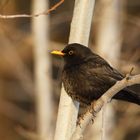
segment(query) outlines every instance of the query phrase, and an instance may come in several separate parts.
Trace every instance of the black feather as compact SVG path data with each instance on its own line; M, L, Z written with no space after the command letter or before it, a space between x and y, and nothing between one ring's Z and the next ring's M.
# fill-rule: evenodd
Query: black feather
M89 105L93 100L97 100L100 97L111 87L118 81L123 79L124 78L122 74L121 74L115 69L109 65L107 61L106 61L98 55L94 53L88 48L82 45L78 44L74 43L76 44L71 44L65 47L63 51L61 52L65 53L64 58L64 67L62 75L62 79L64 86L64 87L67 92L73 99L77 100L82 103ZM117 99L126 101L134 103L140 105L140 94L137 94L127 88L125 88L114 96L113 99ZM73 53L68 53L71 51Z

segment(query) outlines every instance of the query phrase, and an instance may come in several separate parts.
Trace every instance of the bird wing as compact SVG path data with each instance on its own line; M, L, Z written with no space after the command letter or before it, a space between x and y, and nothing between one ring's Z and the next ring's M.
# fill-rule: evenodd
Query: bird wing
M89 87L93 87L91 89L91 91L94 91L94 95L96 93L99 95L101 95L106 91L118 81L124 78L123 77L116 69L115 69L110 66L104 59L97 55L92 56L89 60L88 58L88 61L86 61L86 65L83 65L83 71L85 70L86 70L85 73L83 72L83 75L85 75L85 81L88 81L87 85L89 85Z
M92 100L93 98L96 99L97 99L111 87L118 81L123 79L125 77L121 74L115 69L108 64L105 60L98 56L91 61L90 60L88 66L87 64L87 69L86 69L88 77L86 77L90 83L90 87L92 87L91 92L92 90L94 94L90 94ZM125 88L116 94L113 98L113 99L117 99L131 102L140 105L140 95L129 89L129 87L127 87Z
M96 54L95 53L92 57L87 60L88 64L87 62L87 69L89 69L90 74L93 75L98 75L99 77L103 77L107 79L113 79L111 80L116 81L121 80L125 77L117 71L117 70L110 66L108 62L98 55Z
M101 66L99 67L98 67L94 68L96 67L89 69L87 69L87 74L88 72L87 76L88 75L87 79L91 81L96 81L92 84L98 84L100 86L105 86L107 85L109 87L115 84L115 83L123 78L121 74L114 69L111 68L107 66Z

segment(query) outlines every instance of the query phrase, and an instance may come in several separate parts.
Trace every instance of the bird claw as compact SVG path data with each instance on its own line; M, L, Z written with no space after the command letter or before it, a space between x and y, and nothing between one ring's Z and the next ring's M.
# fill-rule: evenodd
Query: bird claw
M84 114L83 114L78 118L77 123L77 125L79 125L81 129L81 122L83 119L84 121Z
M90 105L90 106L88 110L93 116L95 118L97 113L99 112L94 109L95 101ZM94 123L94 120L93 121Z
M89 112L92 114L98 113L97 112L94 108L95 104L95 100L92 104L91 102L91 105L89 109Z

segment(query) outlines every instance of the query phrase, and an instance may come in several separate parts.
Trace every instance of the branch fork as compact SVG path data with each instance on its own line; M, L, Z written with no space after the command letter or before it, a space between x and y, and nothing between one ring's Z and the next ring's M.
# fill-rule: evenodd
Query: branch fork
M71 140L82 140L83 138L83 133L86 127L92 119L94 123L94 120L98 112L101 110L103 106L109 102L110 102L110 101L115 94L116 94L121 90L128 86L130 86L136 84L140 84L140 74L133 76L131 76L131 74L132 70L129 74L127 74L125 78L120 81L116 82L117 83L113 86L107 91L95 102L95 101L91 103L90 110L87 111L84 115L83 119L80 120L80 125L77 125L77 126L74 133L73 134L71 138Z

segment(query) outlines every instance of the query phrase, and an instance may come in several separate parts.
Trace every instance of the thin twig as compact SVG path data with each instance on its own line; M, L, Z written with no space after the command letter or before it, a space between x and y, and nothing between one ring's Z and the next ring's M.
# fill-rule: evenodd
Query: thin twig
M48 14L52 11L53 11L58 7L65 1L63 0L61 0L53 6L46 12L44 12L44 14Z
M61 0L49 9L46 11L40 13L34 14L23 14L9 15L4 15L0 14L0 18L7 19L20 18L32 18L37 17L43 15L47 15L51 12L53 11L58 7L65 1L63 0Z
M83 139L83 133L86 127L92 119L95 119L95 117L97 114L102 108L105 104L111 100L111 98L121 90L126 87L129 86L136 84L139 84L140 82L140 74L138 75L132 76L131 77L129 73L125 78L120 81L119 81L106 92L105 93L104 95L99 98L96 102L96 104L94 100L94 107L92 103L91 108L91 110L86 112L84 116L84 119L82 120L80 120L80 127L79 125L77 126L75 131L71 139L72 140L79 140Z

